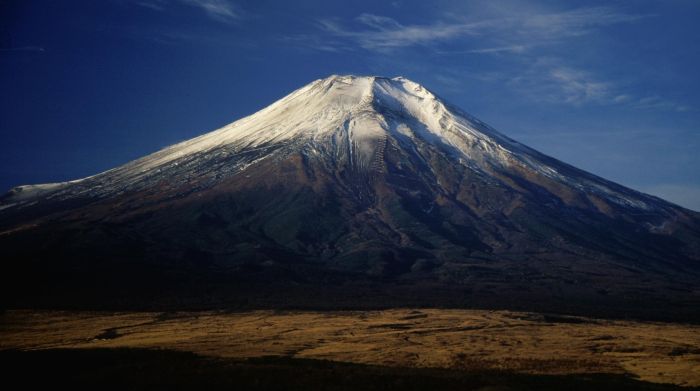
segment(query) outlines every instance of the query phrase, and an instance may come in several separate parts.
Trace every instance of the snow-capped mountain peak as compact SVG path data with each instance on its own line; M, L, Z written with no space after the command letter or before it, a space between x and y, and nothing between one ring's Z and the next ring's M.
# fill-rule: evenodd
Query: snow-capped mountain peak
M388 78L373 76L334 75L313 82L295 91L262 110L209 133L169 147L125 165L85 179L56 184L20 186L3 199L0 208L24 207L42 199L80 197L107 197L115 194L146 189L164 181L183 185L195 181L201 186L212 186L218 181L241 174L251 166L270 159L283 159L293 153L328 161L339 167L346 165L352 171L369 172L384 164L380 161L387 146L402 149L426 167L432 167L427 159L428 151L444 155L454 163L490 178L504 170L522 176L542 177L551 186L565 186L586 196L602 197L607 202L642 210L659 209L654 198L619 186L563 164L506 137L480 121L445 102L423 86L403 77Z
M308 84L262 110L209 133L175 145L103 173L70 182L19 187L0 198L0 244L6 264L18 266L8 277L21 288L43 293L60 270L78 284L75 293L101 291L94 282L107 280L124 290L124 282L141 276L150 295L153 281L175 277L173 287L189 287L192 280L202 281L202 294L209 298L211 281L227 281L224 288L251 286L242 290L265 298L280 294L284 303L295 288L312 296L333 284L350 294L374 298L374 282L394 281L431 306L436 293L446 302L462 302L461 289L481 291L486 299L504 290L506 300L548 301L552 293L589 303L618 288L619 297L636 297L642 292L685 300L697 286L700 255L699 214L584 172L512 140L450 104L421 85L404 78L333 76ZM397 296L397 290L388 289L392 298Z

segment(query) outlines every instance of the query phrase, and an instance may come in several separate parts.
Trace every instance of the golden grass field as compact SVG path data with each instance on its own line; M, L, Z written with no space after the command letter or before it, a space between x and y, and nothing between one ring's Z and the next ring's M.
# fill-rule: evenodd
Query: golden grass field
M287 311L139 313L118 312L7 311L0 315L0 349L104 348L117 347L169 349L188 351L207 356L242 358L272 355L402 367L430 367L476 369L499 369L518 373L549 374L598 373L630 374L646 381L700 387L700 326L694 325L597 319L502 311L424 309L395 309L386 311L338 312Z

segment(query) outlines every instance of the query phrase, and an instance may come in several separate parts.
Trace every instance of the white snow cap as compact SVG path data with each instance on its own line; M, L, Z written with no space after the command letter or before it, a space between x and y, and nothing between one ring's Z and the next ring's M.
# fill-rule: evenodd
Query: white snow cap
M122 166L88 178L59 184L17 187L8 202L28 201L36 196L102 195L148 187L166 173L172 176L196 176L198 168L206 167L217 158L255 152L259 155L224 167L227 173L241 172L251 165L268 157L268 149L280 153L295 151L312 154L338 148L340 138L350 149L349 161L358 168L368 167L378 145L383 145L389 137L418 145L432 145L454 159L457 164L464 164L472 168L519 166L578 189L599 194L619 204L647 209L646 196L584 173L576 174L568 167L503 135L470 115L446 103L421 85L403 77L388 78L375 76L332 75L312 82L263 109L212 132L172 146Z

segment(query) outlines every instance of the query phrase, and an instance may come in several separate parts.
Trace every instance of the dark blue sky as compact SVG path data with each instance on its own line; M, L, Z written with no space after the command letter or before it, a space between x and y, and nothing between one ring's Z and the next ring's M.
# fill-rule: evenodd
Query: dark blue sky
M607 178L700 211L700 1L381 1L105 0L66 1L0 0L0 192L18 184L60 181L91 175L228 123L261 108L310 81L333 74L402 75L420 83L508 135L557 158Z

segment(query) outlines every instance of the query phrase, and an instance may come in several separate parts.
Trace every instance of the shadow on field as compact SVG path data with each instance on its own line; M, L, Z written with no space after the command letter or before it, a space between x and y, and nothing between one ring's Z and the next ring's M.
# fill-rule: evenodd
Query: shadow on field
M5 363L3 368L5 384L19 384L24 389L32 389L36 386L50 384L52 388L139 389L197 389L226 388L234 390L413 390L568 390L688 390L682 387L642 382L626 376L601 374L557 376L529 375L492 371L464 371L441 369L382 367L316 360L270 357L241 360L204 357L192 353L163 350L131 349L54 349L38 351L0 351L0 362Z

